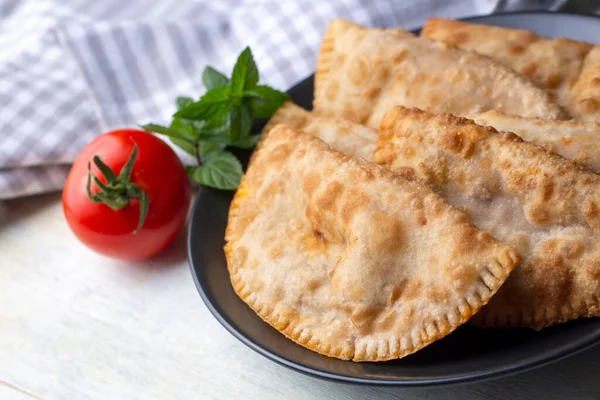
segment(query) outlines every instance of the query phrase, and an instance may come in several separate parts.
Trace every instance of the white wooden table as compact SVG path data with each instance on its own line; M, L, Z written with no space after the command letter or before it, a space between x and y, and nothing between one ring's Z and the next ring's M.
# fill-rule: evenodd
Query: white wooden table
M244 346L223 329L205 307L195 289L185 256L184 233L166 253L151 261L127 264L98 256L85 248L72 235L63 218L59 194L0 203L0 399L77 399L343 399L600 399L600 347L539 370L487 383L431 389L367 388L325 382L293 372L266 359Z

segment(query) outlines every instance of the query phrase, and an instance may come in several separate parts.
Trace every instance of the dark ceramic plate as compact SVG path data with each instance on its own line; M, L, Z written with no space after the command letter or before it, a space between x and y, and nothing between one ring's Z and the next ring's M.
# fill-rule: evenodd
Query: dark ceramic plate
M203 189L196 198L189 228L189 257L192 271L198 291L209 309L223 326L241 341L262 355L295 370L315 376L338 381L379 385L425 386L473 381L519 372L546 364L590 347L600 341L600 318L579 320L545 329L539 332L527 329L503 330L483 330L465 325L447 337L404 359L380 363L356 363L329 358L305 349L286 338L259 318L249 307L238 298L231 286L223 250L225 229L232 193ZM471 18L472 22L516 28L525 28L550 37L566 37L593 42L600 40L600 18L580 15L527 12ZM309 77L292 88L289 93L297 104L310 109L312 105L313 77ZM247 159L248 154L240 154Z

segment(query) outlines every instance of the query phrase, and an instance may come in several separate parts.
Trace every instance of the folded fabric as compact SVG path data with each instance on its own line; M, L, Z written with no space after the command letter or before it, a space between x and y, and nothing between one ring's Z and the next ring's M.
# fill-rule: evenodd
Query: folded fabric
M313 72L320 40L329 21L338 16L369 26L416 28L430 15L457 18L469 15L528 8L557 9L566 1L548 1L456 0L445 2L430 0L415 2L348 0L325 2L315 0L293 1L180 1L110 0L99 2L91 0L75 0L68 2L44 0L0 0L0 61L0 128L0 200L61 189L70 164L86 144L105 130L167 120L174 110L174 98L181 94L199 96L202 92L200 74L207 64L228 73L237 55L247 44L251 47L265 83L284 90Z

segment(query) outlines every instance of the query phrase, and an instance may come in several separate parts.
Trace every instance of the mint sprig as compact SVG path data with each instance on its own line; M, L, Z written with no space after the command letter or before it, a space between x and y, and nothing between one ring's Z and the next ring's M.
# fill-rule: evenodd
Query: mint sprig
M247 47L240 55L233 70L231 81L231 91L236 95L242 96L245 90L251 89L257 85L259 80L259 73L251 51L249 47Z
M239 186L243 172L242 166L239 160L231 153L227 151L224 151L210 156L203 165L189 168L188 171L191 177L196 181L206 186L227 190L235 190Z
M230 80L223 74L209 66L203 70L202 80L206 90L211 90L215 88L226 86L230 84Z
M209 91L196 102L191 103L180 109L174 116L175 117L197 120L207 120L213 117L221 117L226 115L227 107L231 104L232 92L232 88L229 86L221 86L213 89Z
M245 97L252 111L253 115L257 118L269 118L285 101L289 100L289 96L268 86L262 85L258 85L245 91Z
M202 75L202 82L208 91L197 101L189 97L178 97L176 101L178 111L174 114L170 125L147 124L141 127L149 131L168 136L173 143L196 158L198 165L187 168L190 178L203 185L217 189L234 190L239 186L243 172L241 164L234 154L226 150L226 146L247 149L254 147L258 141L259 136L250 133L253 119L258 118L267 119L286 101L290 100L288 95L266 85L259 85L259 72L249 46L238 57L230 78L210 66L205 68Z

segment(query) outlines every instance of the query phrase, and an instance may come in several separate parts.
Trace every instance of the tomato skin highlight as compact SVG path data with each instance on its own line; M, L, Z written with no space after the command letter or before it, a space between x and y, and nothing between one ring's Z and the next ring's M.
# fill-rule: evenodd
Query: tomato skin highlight
M164 142L150 133L134 129L122 129L109 132L100 136L93 141L81 152L73 165L64 187L62 197L64 214L71 229L80 241L93 250L109 257L126 260L138 260L150 257L165 249L175 238L185 222L191 199L191 187L185 168L173 150ZM119 210L114 210L105 204L95 203L89 199L86 190L88 175L88 163L91 163L92 173L105 183L105 178L92 161L95 154L118 175L132 153L134 144L138 145L139 152L133 168L131 180L149 195L149 207L147 216L141 229L134 234L140 215L139 199L130 199L128 205ZM92 181L91 189L93 194L100 190Z

